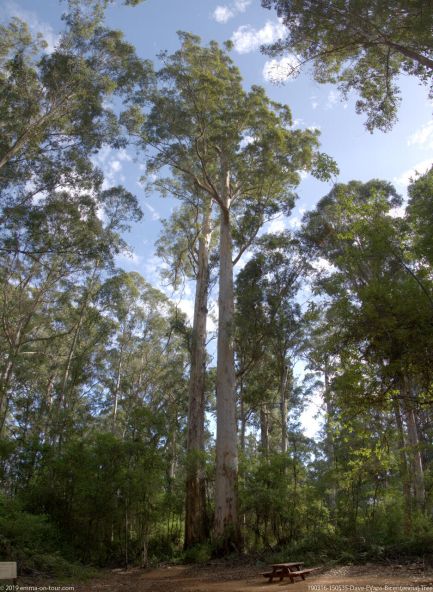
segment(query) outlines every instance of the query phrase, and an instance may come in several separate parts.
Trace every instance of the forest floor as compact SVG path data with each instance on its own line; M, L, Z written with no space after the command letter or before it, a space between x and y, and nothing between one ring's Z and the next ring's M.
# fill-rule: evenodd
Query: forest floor
M127 571L113 570L87 582L75 585L54 587L54 582L49 583L51 590L68 590L72 592L125 592L130 590L135 592L265 592L286 590L290 592L310 591L325 592L433 592L433 568L424 568L422 564L402 565L389 565L335 566L331 568L324 567L311 575L304 581L297 581L293 584L287 579L269 584L261 574L265 569L256 566L217 564L212 564L204 566L166 566L148 570L132 569ZM48 583L31 581L23 578L17 590L49 590Z

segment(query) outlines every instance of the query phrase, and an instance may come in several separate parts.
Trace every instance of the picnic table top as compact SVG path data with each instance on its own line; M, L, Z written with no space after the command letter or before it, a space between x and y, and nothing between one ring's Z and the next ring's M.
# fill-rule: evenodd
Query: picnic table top
M303 562L287 562L285 563L281 563L271 564L273 568L274 567L293 567L300 566L304 564Z

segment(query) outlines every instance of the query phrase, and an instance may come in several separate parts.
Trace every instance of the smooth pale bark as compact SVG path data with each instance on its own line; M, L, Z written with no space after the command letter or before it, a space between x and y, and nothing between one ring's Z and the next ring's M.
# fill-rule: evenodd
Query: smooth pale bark
M240 409L239 414L240 412L240 448L243 454L245 452L245 447L246 431L247 419L245 409L244 395L243 380L241 376L239 387Z
M261 451L264 456L267 457L269 456L269 416L267 406L266 404L262 404L260 408L260 425L261 447Z
M325 444L326 454L328 461L329 468L332 473L330 486L329 499L330 510L334 515L337 505L337 485L335 479L335 450L333 433L332 432L331 421L334 415L334 409L331 397L331 390L329 380L329 373L327 364L325 364L324 374L325 390L324 395L327 417L325 427Z
M282 454L286 454L288 449L287 427L288 407L288 387L292 381L291 370L288 364L284 363L282 370L282 374L280 384L280 408L281 430L281 450Z
M117 418L119 397L122 372L123 352L123 347L121 347L119 355L119 362L114 393L113 394L113 403L112 426L112 430L114 433Z
M148 533L147 528L143 528L142 543L142 549L141 562L141 566L143 569L147 567L148 567L149 560L148 553Z
M172 430L169 439L169 458L170 460L168 470L168 474L169 490L171 493L172 487L172 483L176 477L177 463L177 432L178 426L176 425Z
M406 419L408 435L408 441L411 447L412 459L412 465L415 497L417 504L422 507L425 503L425 493L424 472L422 459L419 447L419 440L415 414L413 408L406 409Z
M12 375L13 366L13 362L10 356L1 375L0 382L0 436L2 436L3 432L6 422L7 414L9 405L8 392L9 383Z
M10 344L7 360L4 368L1 374L0 381L0 436L2 436L6 423L10 400L9 394L10 384L14 373L15 363L20 351L25 332L30 322L33 312L36 307L36 304L23 323L19 322L16 332Z
M412 509L410 483L409 468L409 464L406 452L406 447L405 436L399 401L395 398L393 402L394 413L397 429L397 436L399 448L399 455L400 473L402 484L404 504L404 529L406 534L410 534L412 529Z
M64 372L62 382L61 392L58 403L59 409L64 406L64 404L67 398L68 385L72 367L72 363L76 353L76 349L84 320L85 314L87 310L95 281L99 267L99 261L95 266L90 282L83 299L79 312L79 317L73 333L73 338L68 352L67 361Z
M411 48L389 40L384 41L387 46L397 50L403 55L417 62L427 68L433 71L433 60Z
M407 378L402 380L401 392L403 399L407 430L407 439L409 447L409 454L414 495L415 501L418 507L422 508L425 503L425 484L423 464L419 446L419 439L413 402L413 390Z
M31 322L45 293L53 284L51 277L52 273L50 270L44 283L37 294L33 295L32 303L26 315L19 321L12 337L8 335L7 328L5 334L9 343L9 350L5 366L0 375L0 437L2 436L5 428L10 399L9 390L11 379L12 381L16 361ZM36 261L32 269L25 279L20 282L20 290L15 297L17 300L18 309L24 306L28 288L34 276L39 270L39 261ZM1 320L5 328L9 322L4 312ZM6 302L7 300L6 292L2 296Z
M238 519L237 495L238 462L237 439L235 385L234 350L233 344L234 336L234 307L232 243L230 220L230 176L228 172L224 175L225 183L220 220L220 259L219 282L219 308L216 387L217 403L216 471L214 532L216 545L223 551L239 550L240 535Z
M209 248L211 236L210 220L211 208L207 207L203 214L202 231L199 238L198 269L196 284L195 301L191 350L191 362L189 386L188 426L187 443L187 462L185 532L184 549L188 548L205 541L209 536L206 511L206 501L204 459L205 388L206 366L206 332L209 280Z

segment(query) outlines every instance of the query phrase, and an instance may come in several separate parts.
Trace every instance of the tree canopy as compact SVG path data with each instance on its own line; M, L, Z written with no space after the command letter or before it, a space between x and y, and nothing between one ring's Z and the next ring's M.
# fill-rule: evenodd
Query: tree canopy
M214 556L245 553L270 562L299 557L307 563L407 560L426 555L432 544L433 392L433 169L409 181L407 202L388 179L337 181L338 166L320 147L318 130L295 123L289 106L272 101L262 86L246 86L231 54L231 44L204 43L192 33L180 33L177 49L161 53L155 66L140 57L121 32L108 28L104 17L111 0L70 0L58 44L52 50L18 18L0 26L0 451L0 560L17 561L24 576L65 578L86 575L86 567L152 566L164 562L207 562ZM291 27L288 42L297 41L299 57L315 61L318 79L338 81L361 92L371 128L389 126L395 114L395 76L403 70L427 82L431 6L415 2L270 2ZM107 150L130 162L153 198L176 198L155 248L162 268L160 288L147 262L138 262L153 281L121 267L130 225L142 219L138 197L97 168ZM306 186L323 195L301 220L289 216ZM191 317L180 311L179 286L189 293L195 311ZM305 174L328 182L327 189L301 183ZM313 437L306 429L316 413L322 420ZM388 104L377 104L388 81ZM336 29L343 47L331 48Z
M275 8L286 28L287 37L263 48L267 54L276 55L289 51L297 56L299 63L296 69L305 63L312 63L315 79L320 82L337 83L344 98L354 89L359 95L356 105L357 112L367 114L366 126L369 131L376 129L389 130L396 121L400 95L398 77L402 74L414 75L423 84L430 86L429 93L433 92L431 81L433 70L433 45L431 33L433 22L433 7L431 1L385 0L314 0L305 2L301 0L262 0L262 5L267 8Z

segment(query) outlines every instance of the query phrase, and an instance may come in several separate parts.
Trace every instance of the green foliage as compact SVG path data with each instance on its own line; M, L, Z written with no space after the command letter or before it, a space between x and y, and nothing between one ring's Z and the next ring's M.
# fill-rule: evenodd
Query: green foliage
M49 519L47 515L35 515L24 511L17 500L11 500L2 495L0 499L1 552L2 561L8 557L17 558L19 554L30 555L34 553L47 553L54 552L59 540L59 533Z
M95 572L76 562L71 561L69 544L47 514L36 514L25 511L18 501L9 499L1 495L0 500L0 559L7 561L18 561L20 575L30 575L39 574L59 578L72 578L77 581L93 576Z
M408 212L408 219L413 231L413 246L417 258L421 259L426 258L430 265L433 260L433 256L432 247L433 241L431 221L433 214L433 169L430 169L427 173L416 179L409 185L408 190L409 197Z
M432 6L422 0L410 2L403 0L353 0L346 2L339 0L262 0L262 6L275 9L286 27L287 37L264 49L267 54L276 55L288 50L298 57L299 63L295 70L296 74L303 63L312 63L316 81L323 83L337 83L345 99L353 89L361 95L356 104L357 113L367 113L366 127L370 132L376 128L386 131L395 123L400 96L397 80L402 73L413 75L426 85L430 84L433 67L433 46L431 38L433 15Z
M211 558L213 553L212 546L209 544L200 544L186 550L183 555L183 559L185 563L204 564L208 562Z
M208 47L201 47L199 38L189 33L178 33L183 47L172 55L160 54L164 66L156 74L156 86L150 94L151 109L146 118L136 107L123 117L127 130L140 138L143 147L150 143L157 152L147 159L148 174L169 166L173 177L156 181L157 188L164 194L169 192L185 201L190 209L189 220L196 220L199 209L210 200L223 208L220 190L223 161L230 174L231 208L235 222L233 226L234 241L242 252L250 243L264 222L278 211L290 211L294 202L293 188L300 183L300 171L307 169L321 178L329 178L336 170L336 164L330 157L318 152L318 130L292 130L292 115L287 106L270 101L262 87L254 86L247 93L242 87L240 74L227 52L223 51L216 42L211 42ZM179 234L181 219L178 214L174 220L178 237L183 236L184 245L191 242L191 228L188 222L188 232Z
M109 0L70 1L59 46L48 55L42 38L32 38L28 27L16 18L0 29L0 293L0 559L17 560L25 573L75 578L86 575L78 561L98 566L145 565L171 560L204 563L221 547L233 551L224 539L202 544L182 553L186 477L193 467L202 469L207 511L215 505L214 441L208 433L205 449L187 453L188 377L193 329L170 300L136 273L114 269L114 256L127 247L120 235L141 215L136 199L122 187L103 188L103 178L89 157L102 146L122 147L128 130L142 148L152 145L147 172L165 169L169 178L158 178L152 187L183 202L166 225L157 251L171 264L167 277L177 287L185 277L197 277L197 242L205 215L209 216L211 272L219 261L214 249L217 211L228 215L237 261L250 246L253 254L237 276L235 328L227 336L235 339L241 458L239 490L245 548L275 560L300 559L308 565L333 560L352 562L423 553L433 547L431 411L433 387L432 170L410 183L408 212L396 211L403 203L392 184L378 180L338 184L306 215L300 234L257 235L265 221L293 209L301 171L310 171L319 179L330 179L337 171L334 161L319 151L317 131L293 129L290 108L270 101L261 87L243 88L240 73L227 53L213 41L204 48L193 34L180 33L181 49L161 56L162 67L155 75L122 36L104 25L103 14ZM336 14L339 2L323 2L307 15L305 2L271 2L292 25L290 43L300 43L299 55L316 61L316 76L323 81L339 80L345 91L355 86L363 95L358 109L368 111L368 127L388 128L395 114L396 87L383 99L383 47L388 47L402 13L389 11L387 3L350 2L348 15ZM411 26L419 34L412 48L426 58L409 61L404 44L387 52L389 83L402 69L424 80L431 49L424 36L431 14L421 23L410 5L401 41L406 44ZM330 45L335 28L356 18L367 9L377 32L385 21L391 34L359 55L364 40L352 40L339 55L312 57ZM315 443L301 433L299 416L312 396L323 401L326 411L322 433ZM209 417L214 411L215 368L206 375ZM305 312L298 302L307 281L315 299ZM309 370L302 384L296 377L296 364L308 357ZM299 35L308 24L312 40ZM233 524L224 534L236 539Z

